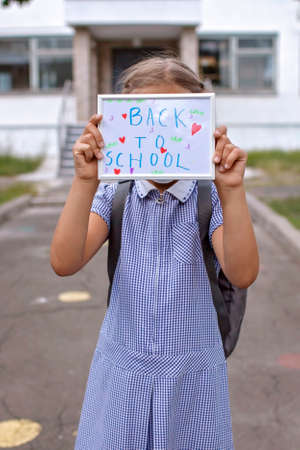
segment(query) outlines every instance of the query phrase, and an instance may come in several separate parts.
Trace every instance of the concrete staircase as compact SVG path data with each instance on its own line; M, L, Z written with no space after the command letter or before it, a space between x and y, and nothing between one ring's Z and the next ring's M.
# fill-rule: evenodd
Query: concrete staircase
M60 160L58 172L58 176L64 178L69 177L73 177L74 173L74 163L72 151L72 148L75 142L79 137L82 133L84 129L86 124L79 124L73 123L75 124L67 124L65 131L65 137L64 141L60 150Z

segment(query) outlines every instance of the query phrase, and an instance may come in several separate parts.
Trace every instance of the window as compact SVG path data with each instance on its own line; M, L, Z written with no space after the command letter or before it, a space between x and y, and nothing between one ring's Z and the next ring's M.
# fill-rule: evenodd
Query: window
M16 39L12 40L0 40L0 92L4 92L16 89L29 89L29 50L28 39Z
M62 88L66 80L72 80L72 37L56 36L48 36L50 37L14 39L0 39L0 92L7 92L17 90L33 90L31 91L58 89Z
M65 80L72 79L72 59L64 57L43 56L39 58L39 87L42 89L47 89L63 87Z
M228 39L218 40L200 40L200 73L202 77L210 79L214 86L229 88L230 86L230 66L229 43Z
M47 37L45 38L39 38L38 41L38 47L41 49L72 49L72 37Z
M275 89L275 36L229 36L227 37L206 37L200 38L199 47L199 70L200 76L209 80L216 89L221 90L235 92L273 92Z
M38 87L43 90L48 90L58 88L62 88L66 80L72 80L72 37L44 37L38 39L37 51L38 61Z

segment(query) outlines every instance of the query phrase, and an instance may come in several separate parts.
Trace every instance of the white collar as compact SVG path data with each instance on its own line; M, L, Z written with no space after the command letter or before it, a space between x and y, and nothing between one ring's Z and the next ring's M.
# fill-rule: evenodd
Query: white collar
M190 196L197 182L196 180L179 180L166 190L173 195L182 202L185 202ZM157 188L148 181L146 180L136 180L135 183L138 195L142 198L146 197L150 191Z

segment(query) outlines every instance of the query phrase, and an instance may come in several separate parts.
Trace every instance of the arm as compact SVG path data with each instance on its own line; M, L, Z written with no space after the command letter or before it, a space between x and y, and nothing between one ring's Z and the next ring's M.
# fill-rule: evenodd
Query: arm
M107 238L108 234L108 228L106 222L98 215L90 211L93 198L97 188L98 183L91 183L83 181L75 176L64 207L56 227L51 245L50 256L51 265L56 274L63 276L71 275L75 273L83 267L101 247Z
M256 240L251 219L246 200L246 196L243 183L243 179L247 156L246 152L237 147L232 144L227 137L223 135L218 139L214 158L220 158L216 161L216 174L215 183L220 200L223 212L223 225L217 228L212 235L212 241L215 253L226 276L235 285L242 288L250 286L257 277L259 269L259 258Z
M53 236L50 252L50 262L55 273L61 276L71 275L75 273L89 261L105 241L108 235L108 228L106 222L98 215L90 211L92 202L99 183L97 176L97 160L103 157L99 149L103 148L103 142L102 137L97 127L103 116L93 115L83 133L73 146L73 153L75 169L75 173L69 193L62 211Z

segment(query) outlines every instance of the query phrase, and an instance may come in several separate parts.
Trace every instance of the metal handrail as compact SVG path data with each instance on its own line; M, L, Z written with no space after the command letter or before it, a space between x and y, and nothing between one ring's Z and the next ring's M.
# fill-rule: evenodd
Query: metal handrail
M67 126L65 118L66 120L66 106L68 95L71 93L72 89L72 81L70 80L66 80L63 87L62 94L62 99L59 111L58 118L58 125L57 129L58 133L58 140L59 156L59 160L60 162L59 167L61 167L63 154L63 151L66 139L66 134Z

